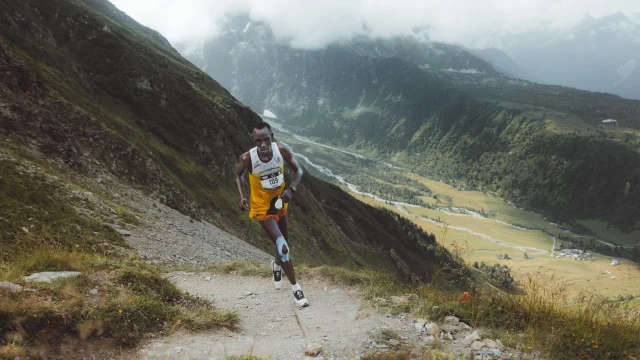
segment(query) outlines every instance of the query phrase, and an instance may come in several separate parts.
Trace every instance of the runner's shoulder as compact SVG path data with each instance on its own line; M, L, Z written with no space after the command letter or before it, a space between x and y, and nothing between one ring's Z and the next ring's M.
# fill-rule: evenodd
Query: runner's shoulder
M286 152L290 153L291 151L290 147L286 144L281 142L276 142L278 148L282 153L282 151L286 151Z
M239 156L239 161L242 163L246 165L250 165L251 161L251 155L250 151L248 151Z

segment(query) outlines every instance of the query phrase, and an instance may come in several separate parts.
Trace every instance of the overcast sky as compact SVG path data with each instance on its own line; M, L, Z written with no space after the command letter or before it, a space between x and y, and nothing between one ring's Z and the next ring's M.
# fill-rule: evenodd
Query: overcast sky
M597 17L621 11L632 17L640 13L640 0L318 0L110 0L118 7L143 24L159 31L174 44L199 42L215 35L219 30L216 25L225 13L243 11L249 13L252 19L265 21L269 23L277 36L300 48L314 48L321 47L332 41L345 39L361 33L364 23L374 36L389 36L409 32L413 27L429 25L429 37L435 40L474 46L499 33L519 32L541 26L552 26L559 29L575 24L587 13Z

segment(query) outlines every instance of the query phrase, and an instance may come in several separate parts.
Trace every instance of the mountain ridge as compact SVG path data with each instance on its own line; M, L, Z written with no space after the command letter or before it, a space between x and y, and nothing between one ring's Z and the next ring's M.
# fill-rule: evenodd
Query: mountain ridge
M510 56L519 66L543 83L569 86L586 90L612 93L632 99L640 99L640 70L635 66L626 65L640 60L640 24L621 12L614 14L598 18L586 17L573 27L560 32L547 29L535 30L523 33L498 37L495 45ZM624 73L620 75L620 69L627 69Z

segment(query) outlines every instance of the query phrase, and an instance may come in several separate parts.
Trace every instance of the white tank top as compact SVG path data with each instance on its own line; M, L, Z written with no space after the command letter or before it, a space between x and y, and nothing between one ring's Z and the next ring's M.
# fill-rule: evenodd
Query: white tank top
M264 190L274 190L280 188L284 183L284 160L279 150L276 142L272 142L272 151L273 155L271 160L268 162L264 162L259 158L257 147L252 148L250 151L252 167L252 175L258 178Z

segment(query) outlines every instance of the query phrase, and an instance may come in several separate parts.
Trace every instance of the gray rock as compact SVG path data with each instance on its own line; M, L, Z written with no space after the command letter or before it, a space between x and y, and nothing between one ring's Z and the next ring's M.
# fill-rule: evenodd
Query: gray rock
M439 335L441 331L440 327L436 324L432 322L424 325L424 329L425 328L428 335L432 335L435 336Z
M429 346L433 345L436 341L435 337L433 335L429 335L425 337L423 337L422 342L425 346Z
M484 348L491 349L496 349L501 350L502 346L502 344L490 339L486 339L482 341L474 341L471 346L471 350L476 351L478 351Z
M116 229L117 232L126 237L127 237L131 236L131 232L127 230L123 229Z
M310 343L306 346L305 350L305 354L306 356L315 357L322 353L324 351L322 346L318 344L314 343Z
M55 280L63 278L73 277L81 275L81 272L71 271L61 271L57 272L46 272L36 273L29 276L24 277L24 281L31 281L49 283Z
M424 326L426 324L422 323L414 323L415 328L418 333L423 333L421 332L425 331Z
M455 326L458 325L459 321L460 320L456 317L452 316L446 316L443 323L445 325L451 325Z
M502 351L498 349L488 349L485 353L494 357L497 357L502 355Z
M471 328L471 327L460 321L457 325L445 324L442 325L442 330L448 332L452 334L455 334L461 332L467 332L472 329Z
M90 292L89 290L90 294L94 295L98 294L98 290L97 288L93 288L95 289L91 289Z
M476 330L471 334L466 336L464 339L465 344L469 345L470 344L474 343L476 341L481 341L481 337L478 330Z
M18 293L22 291L23 289L24 288L20 285L14 283L8 282L4 281L6 282L0 282L0 288L5 288L9 289L12 293Z
M495 341L490 339L487 339L483 340L483 344L484 343L486 347L493 349L498 349L502 346Z
M206 281L211 281L211 276L208 276L206 277L205 278Z
M449 333L445 332L443 333L442 334L442 338L443 340L447 340L451 341L453 340L453 336Z
M388 341L389 345L394 346L398 346L400 343L401 342L395 339L392 339Z

